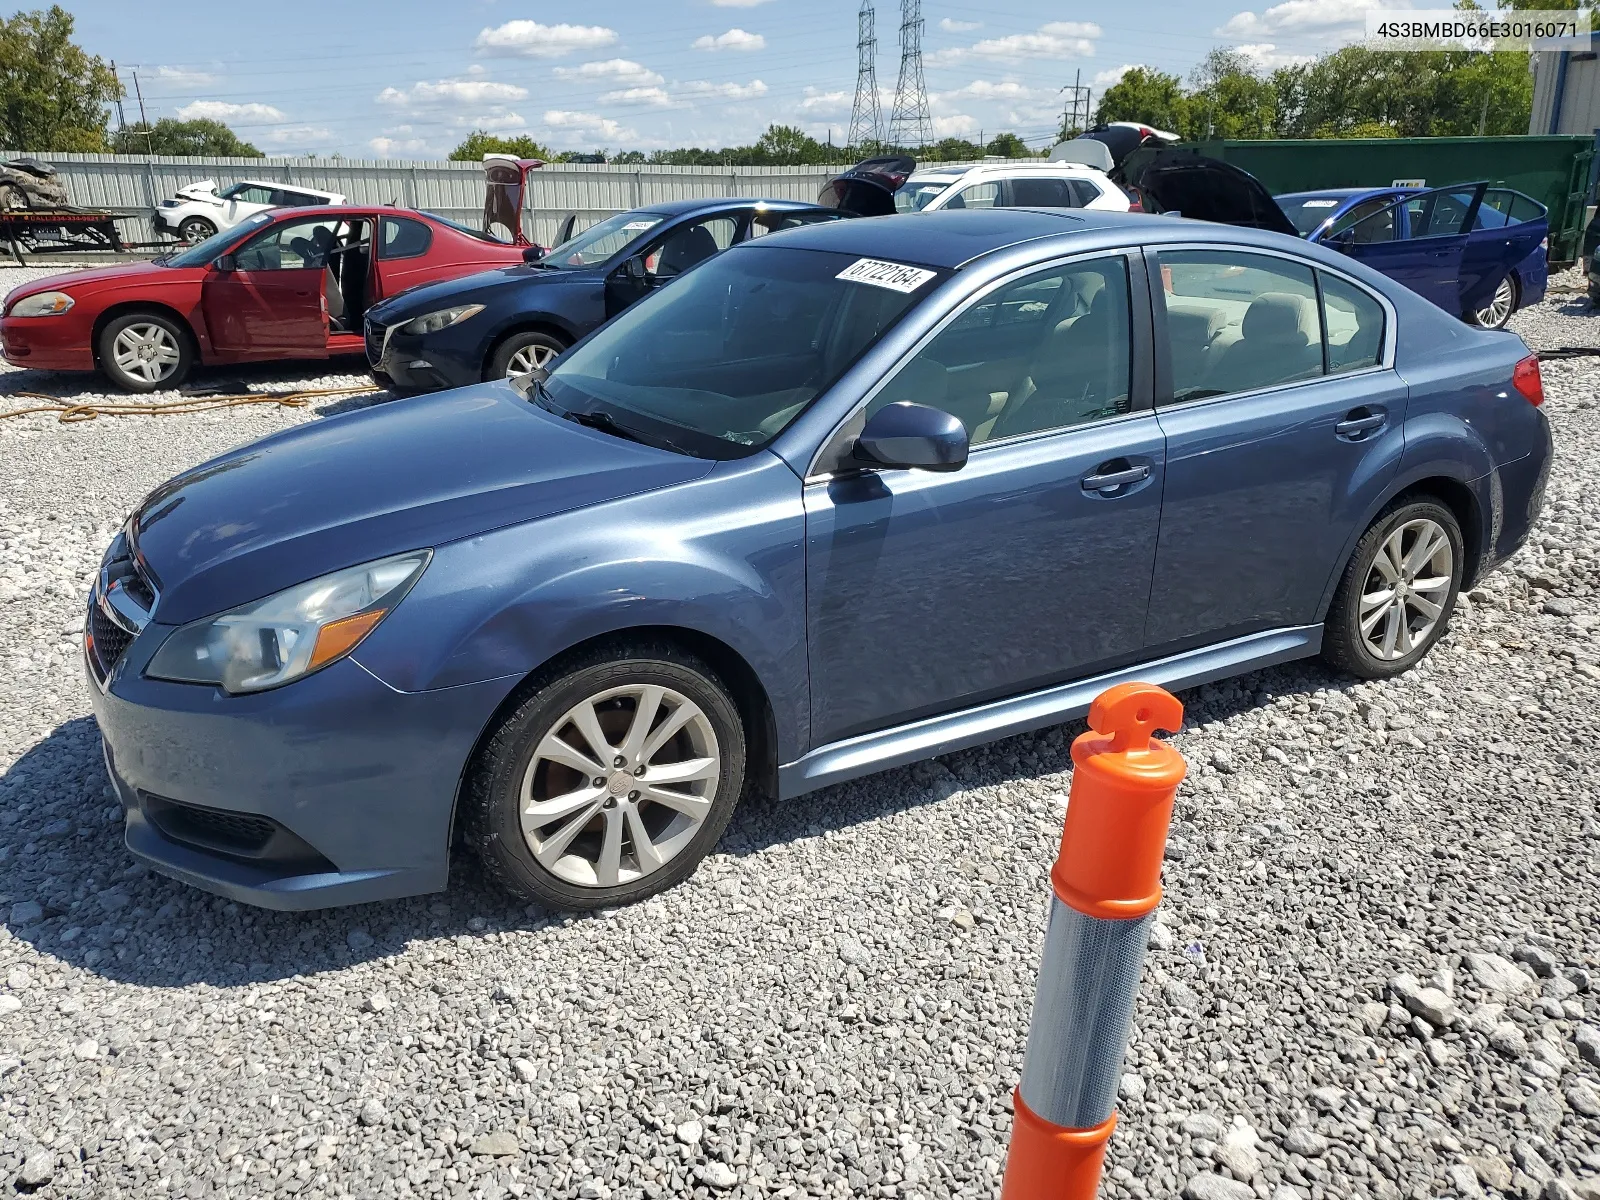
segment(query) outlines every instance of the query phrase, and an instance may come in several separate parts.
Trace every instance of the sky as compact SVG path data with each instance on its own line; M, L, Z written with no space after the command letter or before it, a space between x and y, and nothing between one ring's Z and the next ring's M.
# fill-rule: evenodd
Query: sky
M771 123L796 124L821 140L847 141L856 76L857 0L619 0L572 6L545 0L469 0L425 4L410 0L276 0L271 4L206 5L204 20L151 20L149 6L118 0L66 0L84 48L116 63L127 91L126 120L138 120L135 71L147 118L216 118L271 155L339 154L355 158L440 158L474 127L505 135L528 134L554 150L611 150L748 144ZM1052 143L1065 99L1061 89L1080 80L1097 96L1131 65L1148 65L1184 75L1215 45L1238 47L1270 68L1359 38L1368 0L1285 0L1249 10L1238 0L1146 0L1139 4L1074 7L1023 0L924 0L923 62L936 135L978 139L1009 129L1040 147ZM876 0L877 69L884 119L888 120L899 69L900 0Z

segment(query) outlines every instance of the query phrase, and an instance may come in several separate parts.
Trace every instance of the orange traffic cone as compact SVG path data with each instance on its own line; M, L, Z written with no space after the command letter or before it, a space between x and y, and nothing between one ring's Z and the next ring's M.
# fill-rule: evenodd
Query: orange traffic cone
M1127 683L1108 689L1093 702L1088 718L1091 731L1076 739L1071 750L1075 766L1059 855L1051 873L1053 896L1021 1082L1014 1096L1015 1116L1001 1200L1091 1200L1096 1195L1107 1143L1116 1121L1115 1103L1152 916L1161 896L1160 875L1176 789L1187 771L1182 755L1150 735L1157 729L1177 730L1182 724L1182 703L1155 684Z

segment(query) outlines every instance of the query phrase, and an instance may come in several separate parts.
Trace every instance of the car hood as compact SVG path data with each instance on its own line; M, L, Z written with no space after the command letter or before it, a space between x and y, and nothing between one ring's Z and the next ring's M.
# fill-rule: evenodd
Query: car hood
M216 180L204 180L176 189L174 195L178 198L194 200L216 200Z
M594 269L587 267L561 270L528 264L513 264L408 289L373 306L368 312L375 322L386 326L458 303L475 301L502 288L536 286L593 275Z
M1243 170L1228 163L1185 150L1162 149L1153 153L1142 151L1123 165L1129 182L1138 189L1146 201L1145 209L1180 214L1189 218L1277 232L1299 239L1298 231L1261 182Z
M511 385L499 381L392 403L310 423L240 448L178 476L145 498L129 523L133 548L161 593L153 617L164 624L181 624L232 608L328 572L409 550L440 545L521 522L702 477L714 463L649 447L568 422L525 400Z
M30 295L53 290L72 292L89 285L128 282L150 277L157 274L170 275L171 269L148 262L140 262L71 271L30 281L18 287L8 294L8 302Z

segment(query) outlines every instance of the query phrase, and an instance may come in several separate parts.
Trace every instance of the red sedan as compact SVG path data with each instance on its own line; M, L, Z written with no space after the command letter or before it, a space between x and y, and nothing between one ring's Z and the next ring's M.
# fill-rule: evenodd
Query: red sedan
M285 359L319 359L362 351L362 317L369 306L408 288L538 258L539 249L504 243L429 213L384 207L330 206L265 211L196 245L151 261L68 273L25 284L7 296L0 328L5 360L20 367L70 371L101 370L122 389L140 392L177 386L196 363L223 364Z

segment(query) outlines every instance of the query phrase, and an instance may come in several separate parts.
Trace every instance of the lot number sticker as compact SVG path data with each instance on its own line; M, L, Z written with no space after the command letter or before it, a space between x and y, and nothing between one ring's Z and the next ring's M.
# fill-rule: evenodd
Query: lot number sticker
M910 293L935 276L936 271L890 262L864 258L859 259L837 275L837 279L868 284L904 293Z

